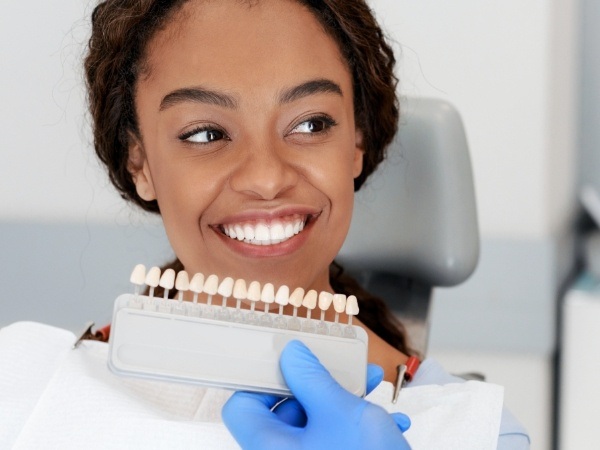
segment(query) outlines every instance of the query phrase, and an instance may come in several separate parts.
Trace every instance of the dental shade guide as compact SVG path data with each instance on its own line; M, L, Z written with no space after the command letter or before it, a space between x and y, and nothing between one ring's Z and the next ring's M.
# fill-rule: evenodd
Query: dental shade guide
M134 268L130 277L130 281L135 287L135 294L130 303L130 306L136 308L140 308L142 304L139 296L141 291L142 286L145 284L146 272L146 267L142 264L138 264Z
M304 297L304 289L299 287L294 290L290 296L288 301L293 307L293 315L288 319L287 326L288 329L298 331L301 329L301 325L300 321L297 317L297 310L302 304Z
M217 275L195 274L191 279L184 270L176 274L169 268L161 275L159 267L153 267L147 271L143 265L136 265L129 280L135 286L133 294L124 294L116 298L109 342L109 367L115 374L161 380L184 382L207 386L269 393L290 396L290 392L279 369L279 356L288 341L295 339L303 341L315 354L332 375L344 388L362 397L366 392L367 336L363 329L352 324L352 317L358 313L357 297L318 291L295 288L291 294L288 286L282 285L276 289L273 284L254 281L248 284L242 279L224 278L219 284ZM333 302L335 312L335 322L327 322L325 314ZM155 298L154 291L158 285L166 291L162 298ZM217 294L222 296L222 304L212 305L212 297ZM288 304L293 306L292 316L284 315L283 308ZM339 323L340 315L345 312L348 316L348 324ZM306 318L298 316L298 309L303 305L306 310ZM259 313L255 310L257 301L263 302L264 310ZM226 303L231 297L237 300L234 308ZM317 305L320 310L320 317L311 317ZM250 309L242 309L243 300L250 301ZM206 304L198 302L199 294L205 294ZM140 292L144 284L148 287L148 296ZM174 287L178 292L169 300L169 293ZM271 312L273 304L279 305L277 309Z
M233 296L236 300L236 305L235 310L232 316L235 322L242 322L244 317L241 309L241 301L246 298L247 294L247 288L245 280L241 279L237 279L234 284L233 292Z
M255 313L256 302L260 300L261 292L260 283L257 281L252 281L249 286L246 298L251 301L250 311L245 315L246 323L253 324L257 323L258 320L256 312Z
M189 276L188 276L187 272L182 270L183 271L178 272L177 276L175 280L175 288L178 292L177 301L175 305L173 306L172 311L175 314L185 315L186 311L185 305L183 299L184 292L189 290L190 286Z
M261 300L264 304L264 313L260 317L260 323L262 326L273 327L273 321L269 313L269 309L270 305L274 302L275 298L275 294L274 287L272 283L265 283L261 292Z
M142 307L146 310L152 311L156 310L156 303L154 293L155 288L159 285L160 277L160 268L155 266L147 272L145 280L145 284L149 287L149 296L152 300L144 303Z
M333 304L335 312L335 316L334 323L330 327L330 335L335 336L342 336L342 330L339 324L339 314L344 313L346 305L346 296L343 294L333 294Z
M329 328L325 320L325 311L328 310L332 303L333 299L333 294L325 291L319 292L318 303L319 309L321 310L320 319L317 325L316 330L317 334L329 334Z
M175 281L175 271L169 268L164 271L160 278L159 282L159 286L164 289L163 298L159 301L158 305L158 309L160 312L169 313L171 310L171 306L169 303L169 297L168 295L171 289L173 289Z
M352 295L347 297L345 311L348 317L348 324L344 328L344 336L353 338L357 336L354 328L352 325L352 320L353 316L357 315L359 311L358 306L358 302L356 296Z
M195 273L190 281L189 290L193 292L193 297L192 304L188 306L189 315L197 317L201 315L201 308L198 302L198 296L203 292L204 280L204 275L201 273Z
M212 300L213 296L217 294L218 288L218 278L215 274L210 274L206 279L204 283L203 290L207 295L207 302L206 306L203 311L203 316L209 318L214 318L214 310L212 307Z
M283 307L289 305L289 287L285 285L279 287L275 296L275 302L279 305L278 314L274 321L274 327L281 329L287 329L287 322L283 314Z
M222 296L222 303L221 307L218 311L217 317L221 320L230 320L230 313L227 307L227 299L233 294L234 280L230 277L225 277L220 284L217 290L217 293Z
M304 297L302 304L307 310L307 315L305 320L302 325L302 331L316 333L316 327L311 317L312 310L317 306L317 300L318 294L316 290L309 290Z

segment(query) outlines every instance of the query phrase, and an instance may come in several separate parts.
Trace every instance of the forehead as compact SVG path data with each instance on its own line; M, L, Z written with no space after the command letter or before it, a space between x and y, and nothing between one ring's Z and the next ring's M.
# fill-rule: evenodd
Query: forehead
M307 8L293 0L264 0L254 1L228 0L191 0L185 4L153 38L146 49L147 77L141 80L141 84L150 83L167 89L198 84L209 84L229 85L241 88L248 87L257 92L263 87L272 87L277 80L284 80L290 84L308 79L327 77L341 83L345 89L351 90L350 74L337 44L324 30L320 23Z

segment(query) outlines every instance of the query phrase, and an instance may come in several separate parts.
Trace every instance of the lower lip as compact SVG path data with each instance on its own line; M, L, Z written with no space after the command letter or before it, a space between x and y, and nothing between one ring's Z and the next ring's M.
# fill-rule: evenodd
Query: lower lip
M266 245L267 246L249 244L239 240L230 238L219 231L214 229L213 230L224 243L235 252L244 256L255 258L260 258L285 256L293 253L303 246L308 237L308 235L311 231L315 221L310 221L301 232L285 241L278 244Z

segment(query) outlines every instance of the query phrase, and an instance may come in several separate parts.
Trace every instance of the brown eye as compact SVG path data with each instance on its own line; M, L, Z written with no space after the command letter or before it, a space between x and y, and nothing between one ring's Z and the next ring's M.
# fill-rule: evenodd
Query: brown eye
M197 128L181 135L179 138L181 140L193 143L207 144L213 142L221 140L226 138L225 133L220 130L213 128Z
M311 134L322 133L327 131L336 124L331 118L327 117L315 117L304 121L295 126L291 133L292 134L302 133Z

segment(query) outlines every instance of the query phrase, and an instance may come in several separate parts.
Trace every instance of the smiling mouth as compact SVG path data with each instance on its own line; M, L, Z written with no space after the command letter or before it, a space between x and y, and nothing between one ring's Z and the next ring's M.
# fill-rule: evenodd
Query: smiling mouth
M259 246L274 245L284 242L301 233L307 223L317 216L295 214L293 215L270 220L263 220L247 221L240 223L222 224L217 227L227 237L253 245Z

